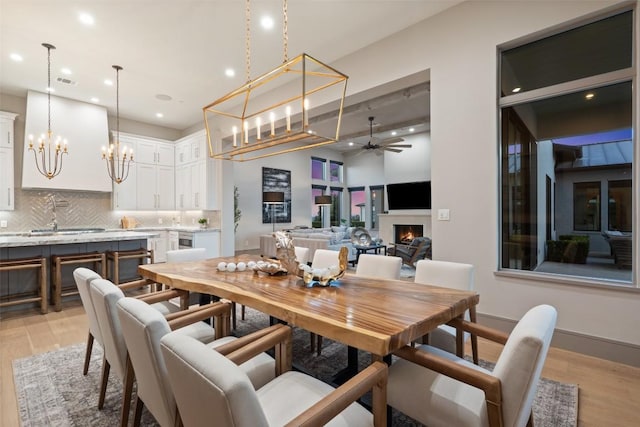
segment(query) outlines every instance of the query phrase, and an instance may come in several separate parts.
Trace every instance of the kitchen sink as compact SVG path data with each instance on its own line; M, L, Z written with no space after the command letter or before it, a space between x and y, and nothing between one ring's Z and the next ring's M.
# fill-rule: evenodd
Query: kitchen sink
M77 234L92 233L103 232L106 230L103 228L61 228L56 231L52 229L35 229L31 230L30 235L33 236L40 236L63 235L73 235Z

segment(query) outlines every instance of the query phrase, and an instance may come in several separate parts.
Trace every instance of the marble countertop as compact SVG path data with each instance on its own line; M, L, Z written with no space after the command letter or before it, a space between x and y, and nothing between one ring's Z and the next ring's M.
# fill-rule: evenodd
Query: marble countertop
M135 231L116 229L118 230L106 230L103 232L91 232L75 234L61 234L39 235L29 235L29 233L14 233L0 234L0 248L5 247L44 246L51 245L81 243L130 240L146 239L150 237L158 236L157 232L150 231Z
M214 228L210 227L205 229L203 229L198 226L144 226L142 227L137 227L133 229L128 229L128 231L166 231L189 232L195 233L210 232L218 232L221 230L218 228Z

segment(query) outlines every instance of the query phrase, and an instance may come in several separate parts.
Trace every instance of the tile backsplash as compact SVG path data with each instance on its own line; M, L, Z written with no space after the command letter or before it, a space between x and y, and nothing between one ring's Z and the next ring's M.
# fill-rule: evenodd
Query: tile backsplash
M56 210L56 217L59 228L80 227L97 227L109 229L120 228L120 220L123 216L134 217L141 227L181 225L186 226L198 226L197 219L204 216L209 219L210 227L219 227L221 214L217 211L114 211L111 206L111 193L71 191L36 190L26 190L15 188L15 203L16 209L12 211L0 211L0 221L7 221L7 228L0 228L0 232L23 232L40 228L49 228L53 218L53 206L51 200L52 195L60 206ZM65 200L67 203L58 203Z

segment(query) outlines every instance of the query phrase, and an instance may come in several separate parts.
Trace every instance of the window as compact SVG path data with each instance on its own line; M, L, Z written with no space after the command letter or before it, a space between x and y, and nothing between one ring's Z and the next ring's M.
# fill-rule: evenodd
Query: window
M370 189L371 211L370 215L371 221L371 230L379 230L378 214L384 212L384 186L371 186Z
M322 228L323 226L322 216L324 207L320 205L315 204L315 197L323 195L327 186L312 185L311 194L311 216L312 228Z
M326 160L321 158L311 157L311 178L315 180L325 180L326 175L325 170Z
M600 231L600 212L601 206L600 182L586 182L584 183L574 183L574 222L573 229L576 231Z
M608 230L615 231L628 232L632 231L632 181L628 179L626 180L608 181L608 207L607 211L608 217Z
M366 195L364 187L355 187L348 189L350 198L350 225L356 227L365 227L365 223L366 219L365 215L366 209Z
M343 163L341 162L331 160L329 163L330 181L333 183L342 183L343 181Z
M341 221L342 217L341 213L342 209L342 199L343 189L340 187L331 187L330 192L332 200L332 204L330 207L330 226L337 226L341 225Z
M501 168L500 173L500 269L524 270L558 275L587 277L602 282L609 280L633 282L631 268L621 274L615 265L608 239L603 236L603 231L614 230L632 233L636 206L632 203L633 185L632 175L635 147L633 123L634 47L633 29L636 18L633 11L620 11L528 43L504 47L500 51L500 71L499 106L501 122L500 143Z

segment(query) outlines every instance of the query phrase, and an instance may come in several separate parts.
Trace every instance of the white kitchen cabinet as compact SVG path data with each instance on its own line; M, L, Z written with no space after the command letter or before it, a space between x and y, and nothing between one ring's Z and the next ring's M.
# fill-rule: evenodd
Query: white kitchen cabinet
M181 166L176 166L175 170L176 194L176 198L175 205L178 210L190 208L191 182L191 165L183 165Z
M212 210L216 209L216 183L220 180L216 180L214 174L216 161L209 158L205 132L201 131L180 139L176 145L176 209Z
M168 234L168 250L178 250L179 248L179 232L175 231L169 231Z
M138 139L137 144L137 153L133 153L137 163L144 164L152 164L164 166L174 166L174 145L170 143L160 142L153 140Z
M135 210L137 207L137 169L135 163L131 163L129 173L127 179L119 184L113 183L112 203L114 210Z
M168 231L159 231L157 236L148 238L147 241L147 248L154 251L154 262L157 263L162 262L166 262L167 257L166 254L168 249L169 241Z
M15 208L14 195L14 121L17 114L4 112L0 112L0 210L12 210Z
M192 243L194 248L206 248L206 253L208 258L213 257L220 257L220 232L212 230L211 231L197 232L193 233L193 239Z
M174 168L172 167L151 165L147 164L137 164L137 188L136 192L137 196L137 209L146 210L152 210L156 209L167 210L171 210L175 209L174 174Z
M14 184L13 169L13 149L4 148L0 148L0 210L13 210L15 205L14 202Z
M173 166L159 166L157 169L157 209L168 210L175 210L175 187L174 170Z

